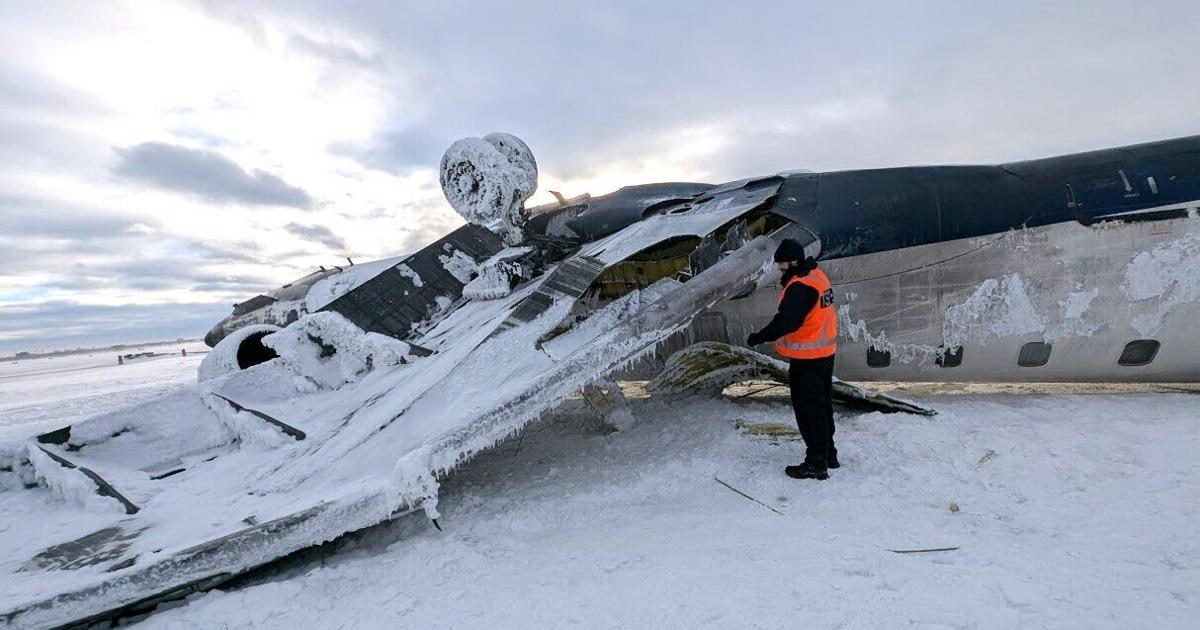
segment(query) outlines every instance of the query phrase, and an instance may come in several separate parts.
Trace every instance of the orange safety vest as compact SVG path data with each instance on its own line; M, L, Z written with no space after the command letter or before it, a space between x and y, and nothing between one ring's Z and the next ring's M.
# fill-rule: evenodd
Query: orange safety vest
M803 277L792 277L780 292L776 303L781 302L788 288L795 283L803 284L811 287L817 291L819 297L817 302L806 316L800 328L782 337L775 342L775 352L781 356L791 359L814 359L828 357L835 354L837 329L835 311L833 307L833 294L830 281L820 269L815 269Z

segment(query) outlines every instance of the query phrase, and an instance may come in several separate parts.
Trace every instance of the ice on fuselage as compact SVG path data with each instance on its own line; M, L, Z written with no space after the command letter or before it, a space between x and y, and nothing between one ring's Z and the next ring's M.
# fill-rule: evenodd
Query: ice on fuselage
M1161 244L1149 251L1143 251L1134 256L1127 265L1123 275L1121 289L1131 303L1131 326L1147 338L1156 332L1171 310L1182 305L1193 304L1200 299L1200 274L1196 274L1200 266L1200 238L1193 233L1180 238Z
M984 343L991 338L1003 338L1025 333L1045 332L1046 326L1044 318L1038 313L1022 275L1013 273L998 279L989 279L980 284L966 300L947 308L943 328L944 343L946 347L960 346L969 342Z
M411 267L406 264L402 264L396 267L396 269L401 275L411 280L414 286L421 289L424 285L423 279Z
M447 253L438 255L438 259L442 264L444 269L453 276L456 280L465 285L470 282L479 272L479 266L471 257L460 250L455 250L448 246L446 248Z
M497 265L483 268L478 276L464 287L463 296L468 299L487 300L498 299L511 294L512 278L517 274L510 269L511 263L501 263Z

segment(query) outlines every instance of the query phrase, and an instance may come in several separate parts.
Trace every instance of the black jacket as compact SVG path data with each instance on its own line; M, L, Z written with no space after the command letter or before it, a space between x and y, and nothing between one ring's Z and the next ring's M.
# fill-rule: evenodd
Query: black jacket
M800 328L808 314L817 303L819 298L818 292L810 286L798 283L787 286L792 278L805 276L818 266L813 262L785 272L780 283L787 287L776 314L770 322L761 330L750 335L746 342L751 346L773 341Z

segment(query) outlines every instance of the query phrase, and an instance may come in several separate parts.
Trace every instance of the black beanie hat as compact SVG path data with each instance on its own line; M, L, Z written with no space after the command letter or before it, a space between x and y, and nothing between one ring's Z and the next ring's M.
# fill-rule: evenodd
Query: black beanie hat
M803 246L798 241L789 238L782 241L777 248L774 254L774 262L780 262L803 261L806 259L806 254Z

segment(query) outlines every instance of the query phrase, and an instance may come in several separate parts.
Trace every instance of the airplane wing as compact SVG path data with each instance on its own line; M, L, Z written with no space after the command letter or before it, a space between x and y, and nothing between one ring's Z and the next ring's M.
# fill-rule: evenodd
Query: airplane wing
M0 524L1 619L13 627L49 627L107 618L150 607L166 598L211 587L272 560L405 513L421 510L436 520L439 481L467 459L516 432L578 390L650 352L704 310L751 287L781 238L801 236L785 221L770 222L748 216L775 193L775 187L734 185L714 192L680 212L656 215L594 242L499 299L432 300L442 311L407 344L360 330L335 311L307 315L274 336L281 358L205 381L176 394L27 441L0 445ZM691 243L677 273L637 274L640 251L668 251L682 238ZM601 303L591 301L608 282L623 288Z

